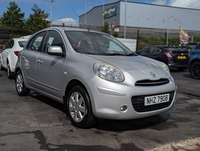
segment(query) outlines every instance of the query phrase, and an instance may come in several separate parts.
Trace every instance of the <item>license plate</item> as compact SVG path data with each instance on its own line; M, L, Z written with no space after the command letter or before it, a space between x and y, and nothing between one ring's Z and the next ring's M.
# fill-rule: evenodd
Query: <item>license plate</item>
M164 103L169 101L169 94L162 94L160 95L148 96L144 98L144 104L145 106L157 104Z
M186 59L186 56L178 56L178 59Z

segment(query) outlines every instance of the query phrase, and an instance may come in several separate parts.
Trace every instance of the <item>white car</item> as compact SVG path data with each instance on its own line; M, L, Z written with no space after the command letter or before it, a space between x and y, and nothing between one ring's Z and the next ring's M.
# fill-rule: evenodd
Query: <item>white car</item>
M21 51L26 44L27 41L30 36L25 36L27 37L15 38L11 39L7 44L5 48L1 54L0 59L0 69L6 68L5 69L7 70L7 74L9 79L13 78L15 67L18 57L19 51Z

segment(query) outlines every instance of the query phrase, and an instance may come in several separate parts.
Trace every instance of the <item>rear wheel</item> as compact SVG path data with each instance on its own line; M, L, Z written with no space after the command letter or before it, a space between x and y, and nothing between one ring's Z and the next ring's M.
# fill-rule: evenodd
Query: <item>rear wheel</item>
M19 96L25 96L29 94L30 90L31 89L28 89L25 85L23 76L21 71L18 71L16 74L15 80L15 84L16 90Z
M3 70L3 67L1 61L0 62L0 70Z
M7 75L9 79L13 79L14 78L14 74L15 73L11 72L9 62L8 64L7 67L8 65L7 70Z
M93 114L90 100L88 95L85 89L84 89L80 86L76 86L72 88L68 96L67 101L67 112L69 116L70 120L72 123L74 125L81 128L88 128L92 126L95 123L96 119Z
M190 74L192 77L192 78L196 79L200 79L200 62L194 62L190 67Z

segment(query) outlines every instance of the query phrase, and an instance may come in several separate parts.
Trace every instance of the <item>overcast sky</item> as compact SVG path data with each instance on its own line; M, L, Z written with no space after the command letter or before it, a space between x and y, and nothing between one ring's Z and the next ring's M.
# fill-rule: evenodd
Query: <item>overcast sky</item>
M33 13L31 9L34 5L35 4L44 11L49 14L49 20L50 18L51 20L51 16L50 14L52 14L52 19L55 20L65 20L69 18L70 18L70 21L74 21L78 22L78 17L91 9L96 6L118 1L119 0L14 0L21 9L21 11L25 13L25 18L28 18L30 13ZM156 4L170 6L199 9L200 7L200 0L128 0L126 1L142 2L140 3ZM9 2L13 2L9 0L0 0L0 16L1 18L3 14L6 10L7 12L7 7L9 7ZM51 11L52 9L52 13L50 13Z

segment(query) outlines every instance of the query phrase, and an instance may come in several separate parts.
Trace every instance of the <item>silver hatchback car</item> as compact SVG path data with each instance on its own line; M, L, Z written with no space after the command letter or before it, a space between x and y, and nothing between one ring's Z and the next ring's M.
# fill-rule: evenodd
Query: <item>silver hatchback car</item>
M25 48L20 52L15 70L15 80L16 90L19 96L25 96L32 90L51 98L64 104L69 118L73 125L83 128L91 127L97 119L102 119L123 120L141 118L160 114L169 111L173 106L175 102L177 87L173 78L166 64L146 57L139 56L133 52L111 35L95 31L91 31L86 29L57 27L52 27L39 31L31 36Z

